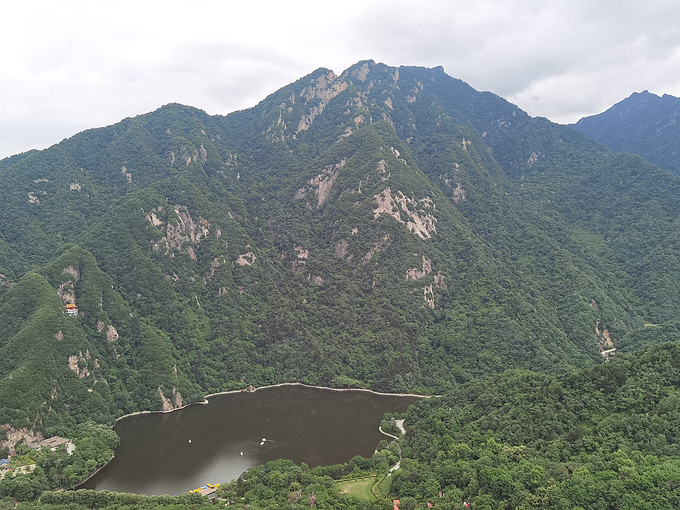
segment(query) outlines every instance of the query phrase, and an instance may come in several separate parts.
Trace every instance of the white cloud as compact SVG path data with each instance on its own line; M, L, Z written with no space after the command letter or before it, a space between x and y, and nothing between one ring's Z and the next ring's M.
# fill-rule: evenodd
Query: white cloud
M124 117L144 113L169 102L180 102L221 114L253 105L267 94L322 66L340 72L359 60L372 59L391 65L443 66L447 73L481 89L502 95L530 113L569 123L582 116L597 113L639 89L680 95L680 79L676 71L680 62L680 4L674 0L622 1L557 0L467 1L433 0L425 2L347 0L337 5L306 0L292 3L275 1L169 0L162 1L66 0L61 2L45 1L14 2L3 9L4 26L0 34L3 64L0 68L0 157L34 147L41 148L87 128L113 123Z

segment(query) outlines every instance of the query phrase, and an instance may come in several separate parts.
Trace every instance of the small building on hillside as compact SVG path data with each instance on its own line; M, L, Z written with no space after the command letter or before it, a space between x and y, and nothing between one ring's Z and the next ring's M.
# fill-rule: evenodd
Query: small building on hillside
M44 447L50 448L51 451L60 451L63 453L67 453L71 455L75 449L75 445L68 439L59 436L56 436L40 441L36 443L31 443L27 445L35 449L40 449Z
M0 459L0 470L8 469L10 464L10 463L9 459L5 458L1 458L3 459Z
M67 315L77 317L78 313L78 309L76 304L70 303L65 305L65 308Z
M55 436L44 440L40 442L41 447L45 446L50 448L53 452L54 450L59 449L65 448L66 444L70 442L69 440L58 436Z

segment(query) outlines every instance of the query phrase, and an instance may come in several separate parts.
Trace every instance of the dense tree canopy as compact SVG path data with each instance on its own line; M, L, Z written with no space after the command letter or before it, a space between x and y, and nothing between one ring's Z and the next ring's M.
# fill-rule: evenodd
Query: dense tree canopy
M70 434L88 420L109 424L119 415L140 410L172 409L201 399L205 393L283 382L436 394L479 390L477 378L501 374L498 385L516 385L521 395L568 383L553 376L600 366L606 353L632 351L679 339L680 275L679 180L636 156L615 154L573 129L531 117L496 95L478 92L437 68L393 67L362 61L338 76L323 68L279 90L253 108L221 117L175 103L105 128L85 131L46 150L0 161L0 357L0 423L52 434ZM463 441L471 449L463 473L475 471L477 490L453 484L461 493L504 502L522 474L484 460L486 448L524 447L551 452L557 463L584 434L575 410L568 408L550 410L564 416L562 444L549 434L544 421L534 423L535 438L520 437L521 429ZM438 477L424 474L423 482L410 486L401 478L406 498L430 497ZM597 389L589 405L605 405L596 396L612 389ZM77 306L75 317L66 313L65 305ZM615 431L604 439L618 445ZM407 461L404 469L421 469Z

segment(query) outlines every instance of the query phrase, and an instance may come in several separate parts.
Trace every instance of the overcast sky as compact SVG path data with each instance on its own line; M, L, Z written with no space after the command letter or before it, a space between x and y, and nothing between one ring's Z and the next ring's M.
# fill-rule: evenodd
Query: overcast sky
M34 148L42 149L87 128L104 126L175 101L197 107L215 115L253 106L270 93L322 66L338 73L360 60L370 59L390 65L442 66L449 75L464 80L478 90L488 90L504 97L531 114L565 124L602 111L638 90L680 96L680 2L676 0L436 0L261 1L257 0L59 0L2 2L0 39L0 158Z

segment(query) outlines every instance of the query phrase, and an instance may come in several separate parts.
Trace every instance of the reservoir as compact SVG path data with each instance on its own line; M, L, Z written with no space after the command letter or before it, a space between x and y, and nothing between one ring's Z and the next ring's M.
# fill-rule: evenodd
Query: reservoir
M232 393L210 396L208 405L192 405L174 412L136 415L121 419L114 428L122 440L113 461L78 488L154 494L180 494L209 483L220 483L232 480L248 469L275 459L284 458L314 466L347 462L355 455L370 457L381 439L387 439L377 429L385 412L403 412L421 397L377 394L358 390L339 391L296 385L261 388L253 393Z

